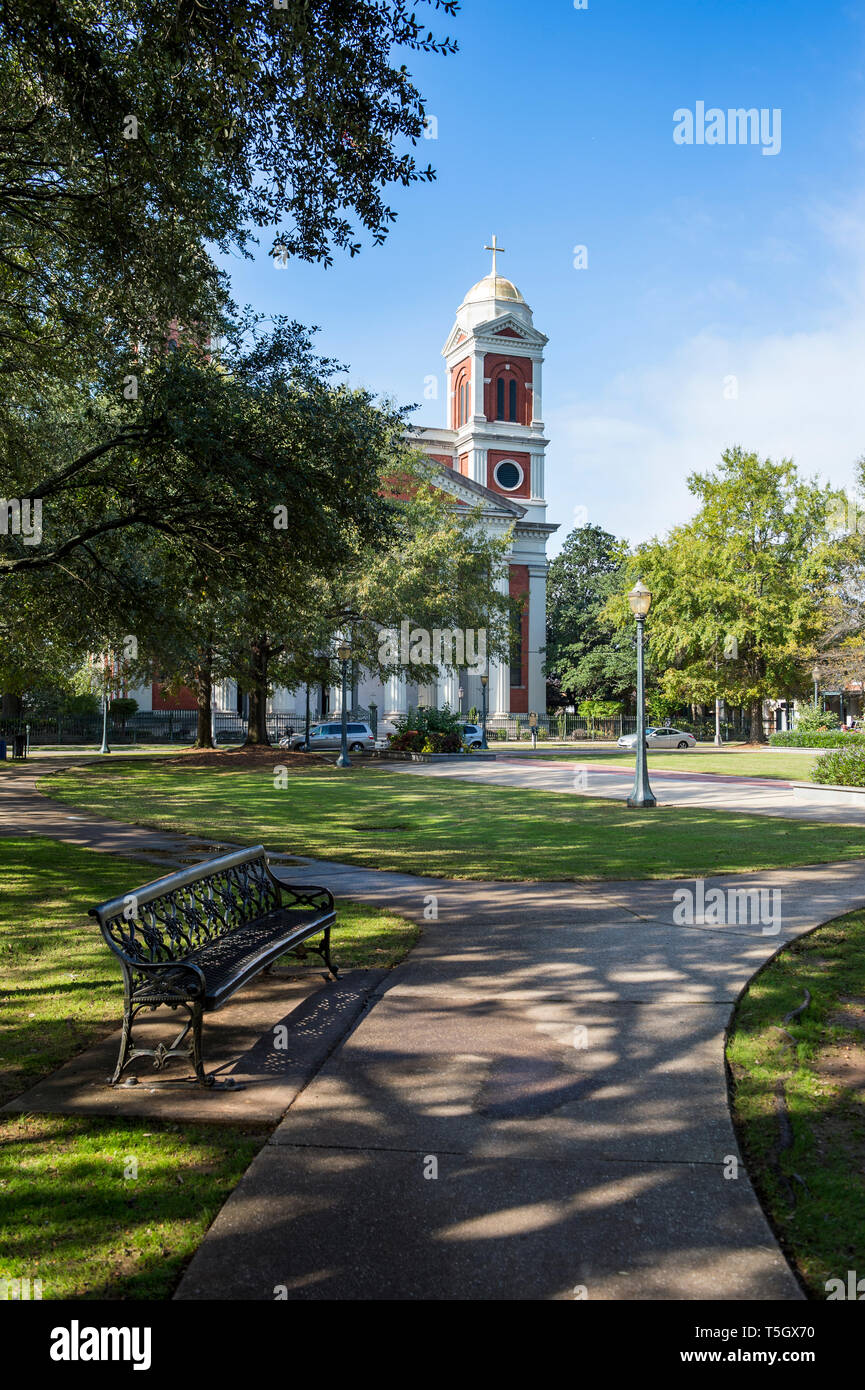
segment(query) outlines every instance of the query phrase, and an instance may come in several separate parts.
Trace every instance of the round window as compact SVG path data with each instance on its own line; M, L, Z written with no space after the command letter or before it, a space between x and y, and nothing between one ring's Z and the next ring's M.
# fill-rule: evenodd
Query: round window
M494 472L494 477L497 484L504 490L514 490L520 486L523 480L523 469L513 461L507 460L497 463Z

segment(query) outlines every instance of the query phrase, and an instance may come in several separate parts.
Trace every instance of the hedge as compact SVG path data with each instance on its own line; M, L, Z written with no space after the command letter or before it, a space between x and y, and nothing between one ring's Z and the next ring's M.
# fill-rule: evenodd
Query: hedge
M810 732L800 734L794 731L779 731L770 734L770 744L776 746L810 748L840 748L852 745L865 746L865 734L837 732L818 733Z
M865 787L865 748L860 740L857 745L835 750L825 754L819 759L811 774L811 780L817 783L856 787Z

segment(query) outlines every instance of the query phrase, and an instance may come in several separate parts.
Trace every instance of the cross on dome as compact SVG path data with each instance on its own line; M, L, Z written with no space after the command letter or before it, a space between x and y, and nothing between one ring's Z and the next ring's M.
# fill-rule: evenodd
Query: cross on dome
M495 233L492 237L492 244L484 247L484 250L492 252L492 265L491 276L497 277L497 254L506 254L505 249L498 245Z

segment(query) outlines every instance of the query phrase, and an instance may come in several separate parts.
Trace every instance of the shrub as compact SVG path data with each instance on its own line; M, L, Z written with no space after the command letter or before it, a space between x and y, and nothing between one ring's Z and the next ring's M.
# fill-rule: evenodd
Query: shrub
M779 731L770 735L771 746L813 748L839 748L858 745L865 745L865 735L856 733L832 732L801 732L795 731Z
M456 732L444 732L433 730L422 731L416 728L402 728L390 739L389 748L394 751L400 752L445 753L460 752L463 746L460 734Z
M865 742L861 741L857 743L849 741L847 746L827 753L819 758L811 774L811 780L817 783L856 787L865 787Z
M391 737L388 746L392 751L401 752L420 752L425 738L418 730L403 728Z
M799 709L796 713L794 731L800 734L818 732L831 732L838 731L841 726L839 717L831 712L814 708L813 704Z
M109 702L109 713L115 724L119 724L125 729L126 722L138 711L138 702L131 698L115 698Z

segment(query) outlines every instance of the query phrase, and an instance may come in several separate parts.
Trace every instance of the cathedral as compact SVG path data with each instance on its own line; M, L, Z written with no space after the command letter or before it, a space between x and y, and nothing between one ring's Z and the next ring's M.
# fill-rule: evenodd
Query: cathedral
M489 660L488 709L490 716L546 712L545 645L547 539L558 527L547 522L544 489L545 436L542 415L542 365L547 338L534 326L531 308L515 285L498 273L497 260L502 251L492 237L492 271L467 291L442 351L447 370L447 421L443 427L419 426L411 431L411 439L438 471L437 485L454 497L456 504L480 507L484 524L494 533L511 533L507 576L499 582L522 601L523 616L507 661ZM409 665L404 673L385 682L361 670L351 692L352 713L363 719L374 704L379 721L391 722L420 704L464 711L482 706L481 671L444 669L433 685L413 684ZM294 691L276 689L269 703L269 713L303 716L307 690ZM311 690L311 717L333 716L341 712L341 690L336 686ZM224 681L214 689L215 707L218 712L243 713L242 700L233 682ZM141 708L165 708L155 688L134 692Z

